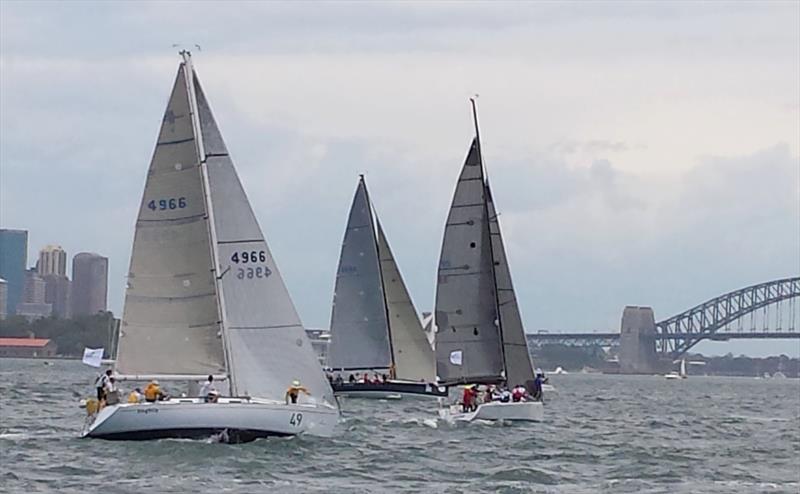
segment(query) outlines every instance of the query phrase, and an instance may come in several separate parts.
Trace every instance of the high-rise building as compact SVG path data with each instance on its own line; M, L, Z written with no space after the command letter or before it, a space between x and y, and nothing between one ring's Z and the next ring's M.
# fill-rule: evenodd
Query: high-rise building
M25 271L25 280L23 296L19 303L40 304L45 303L45 296L46 284L35 268L31 268Z
M82 252L74 256L72 264L72 316L87 315L95 314L106 310L107 304L108 258L98 255L100 254Z
M66 253L61 246L53 245L48 245L39 251L39 258L37 268L40 276L44 277L50 275L66 276L67 257Z
M62 318L67 318L71 317L71 281L65 276L54 274L50 274L43 277L45 284L45 302L52 305L52 315Z
M7 309L8 285L6 280L0 277L0 320L4 319L8 316Z
M7 307L7 313L11 315L16 314L16 305L22 302L25 283L25 273L27 262L28 232L24 230L0 229L0 277L4 278L8 284Z

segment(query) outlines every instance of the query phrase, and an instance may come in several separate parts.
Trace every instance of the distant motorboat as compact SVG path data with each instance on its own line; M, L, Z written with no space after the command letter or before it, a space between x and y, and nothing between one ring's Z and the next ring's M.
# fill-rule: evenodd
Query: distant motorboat
M565 370L560 366L557 366L555 370L550 373L553 374L569 374L569 372Z
M780 371L776 371L772 376L773 379L786 379L787 376L784 373Z

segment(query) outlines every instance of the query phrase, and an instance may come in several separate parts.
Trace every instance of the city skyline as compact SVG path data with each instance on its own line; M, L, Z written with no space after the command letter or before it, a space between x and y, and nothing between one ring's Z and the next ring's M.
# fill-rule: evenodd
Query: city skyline
M659 320L733 289L799 273L798 248L798 168L800 149L797 6L775 4L759 9L744 5L662 5L630 13L612 5L511 10L486 17L481 9L465 5L457 19L439 8L419 6L400 14L403 31L380 20L397 13L382 5L367 7L371 17L347 6L323 7L309 20L303 8L250 5L233 12L211 6L197 6L197 19L225 18L236 36L210 35L181 22L179 3L160 6L171 22L122 16L98 6L94 11L105 42L99 45L78 35L79 13L59 6L39 12L17 5L3 4L2 84L27 104L0 95L5 146L0 151L3 178L0 217L3 227L29 227L33 246L58 240L70 253L91 246L109 257L109 306L120 315L135 216L154 139L177 59L171 47L175 29L204 48L195 54L198 69L250 199L306 327L327 327L336 265L349 200L359 172L367 172L374 201L418 310L430 310L443 224L457 174L472 135L467 99L477 91L486 156L526 330L616 330L625 305L652 305ZM37 209L31 197L8 184L25 183L53 159L44 182L60 207ZM10 27L42 25L65 41L58 48ZM668 41L673 32L699 40L693 49ZM73 194L67 184L98 183L92 194ZM48 137L59 154L37 147L39 133ZM316 29L307 39L291 29L310 22ZM61 75L57 87L37 82L55 70ZM344 26L350 32L331 45L325 41ZM691 21L697 14L717 20L702 27ZM271 29L251 29L251 19L265 19ZM750 346L730 343L731 352L746 352ZM53 97L46 106L36 104L41 94ZM586 25L586 8L596 17Z

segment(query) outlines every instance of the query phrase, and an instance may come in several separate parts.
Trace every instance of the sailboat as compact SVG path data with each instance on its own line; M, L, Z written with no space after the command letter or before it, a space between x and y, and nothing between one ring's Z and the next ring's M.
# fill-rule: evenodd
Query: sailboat
M483 163L475 100L471 99L475 134L457 183L445 228L438 272L435 306L435 347L438 382L443 385L474 384L524 386L532 393L535 378L509 268L495 205ZM541 400L509 403L495 402L481 403L474 411L462 413L457 407L442 407L439 414L457 420L543 420L543 407Z
M372 207L363 174L361 174L352 204L346 228L337 272L331 318L331 337L327 365L338 377L332 381L334 391L337 395L355 397L398 398L406 394L435 397L447 396L447 387L435 386L434 354L399 270L382 227ZM368 379L356 380L354 374L363 374ZM344 378L343 374L354 377L353 381ZM375 374L389 377L375 379Z
M189 389L212 374L222 395L216 403L208 403L200 396L186 396L159 401L105 406L83 433L83 437L138 440L169 437L202 438L217 435L238 442L268 436L331 435L339 417L338 408L241 184L195 72L189 52L184 51L149 168L136 225L114 372L119 381L158 381L170 388L187 382ZM296 380L308 390L308 396L301 394L296 403L288 404L284 392Z
M686 363L685 359L681 359L680 364L680 368L679 372L674 371L670 371L670 372L664 375L664 378L669 380L676 379L685 379L688 375L686 371Z

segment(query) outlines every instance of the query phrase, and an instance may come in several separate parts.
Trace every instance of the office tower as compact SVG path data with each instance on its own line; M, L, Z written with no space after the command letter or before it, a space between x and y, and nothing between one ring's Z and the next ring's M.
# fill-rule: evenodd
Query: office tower
M8 288L8 284L6 280L0 277L0 320L7 318L7 306Z
M83 252L74 256L72 266L72 289L71 293L72 301L72 316L87 315L95 314L107 310L107 301L108 258L92 253Z
M43 277L45 284L45 303L51 304L52 308L52 315L62 318L67 318L71 317L71 305L70 301L71 293L71 281L65 276L54 274L48 274Z
M50 275L66 276L67 254L60 246L54 245L49 245L40 250L37 268L40 276L44 277Z
M25 280L23 296L19 303L41 304L45 303L45 282L34 267L25 271Z
M8 283L7 305L6 309L8 315L16 314L16 306L23 301L23 294L25 286L25 273L27 262L28 231L23 230L0 229L0 276Z

